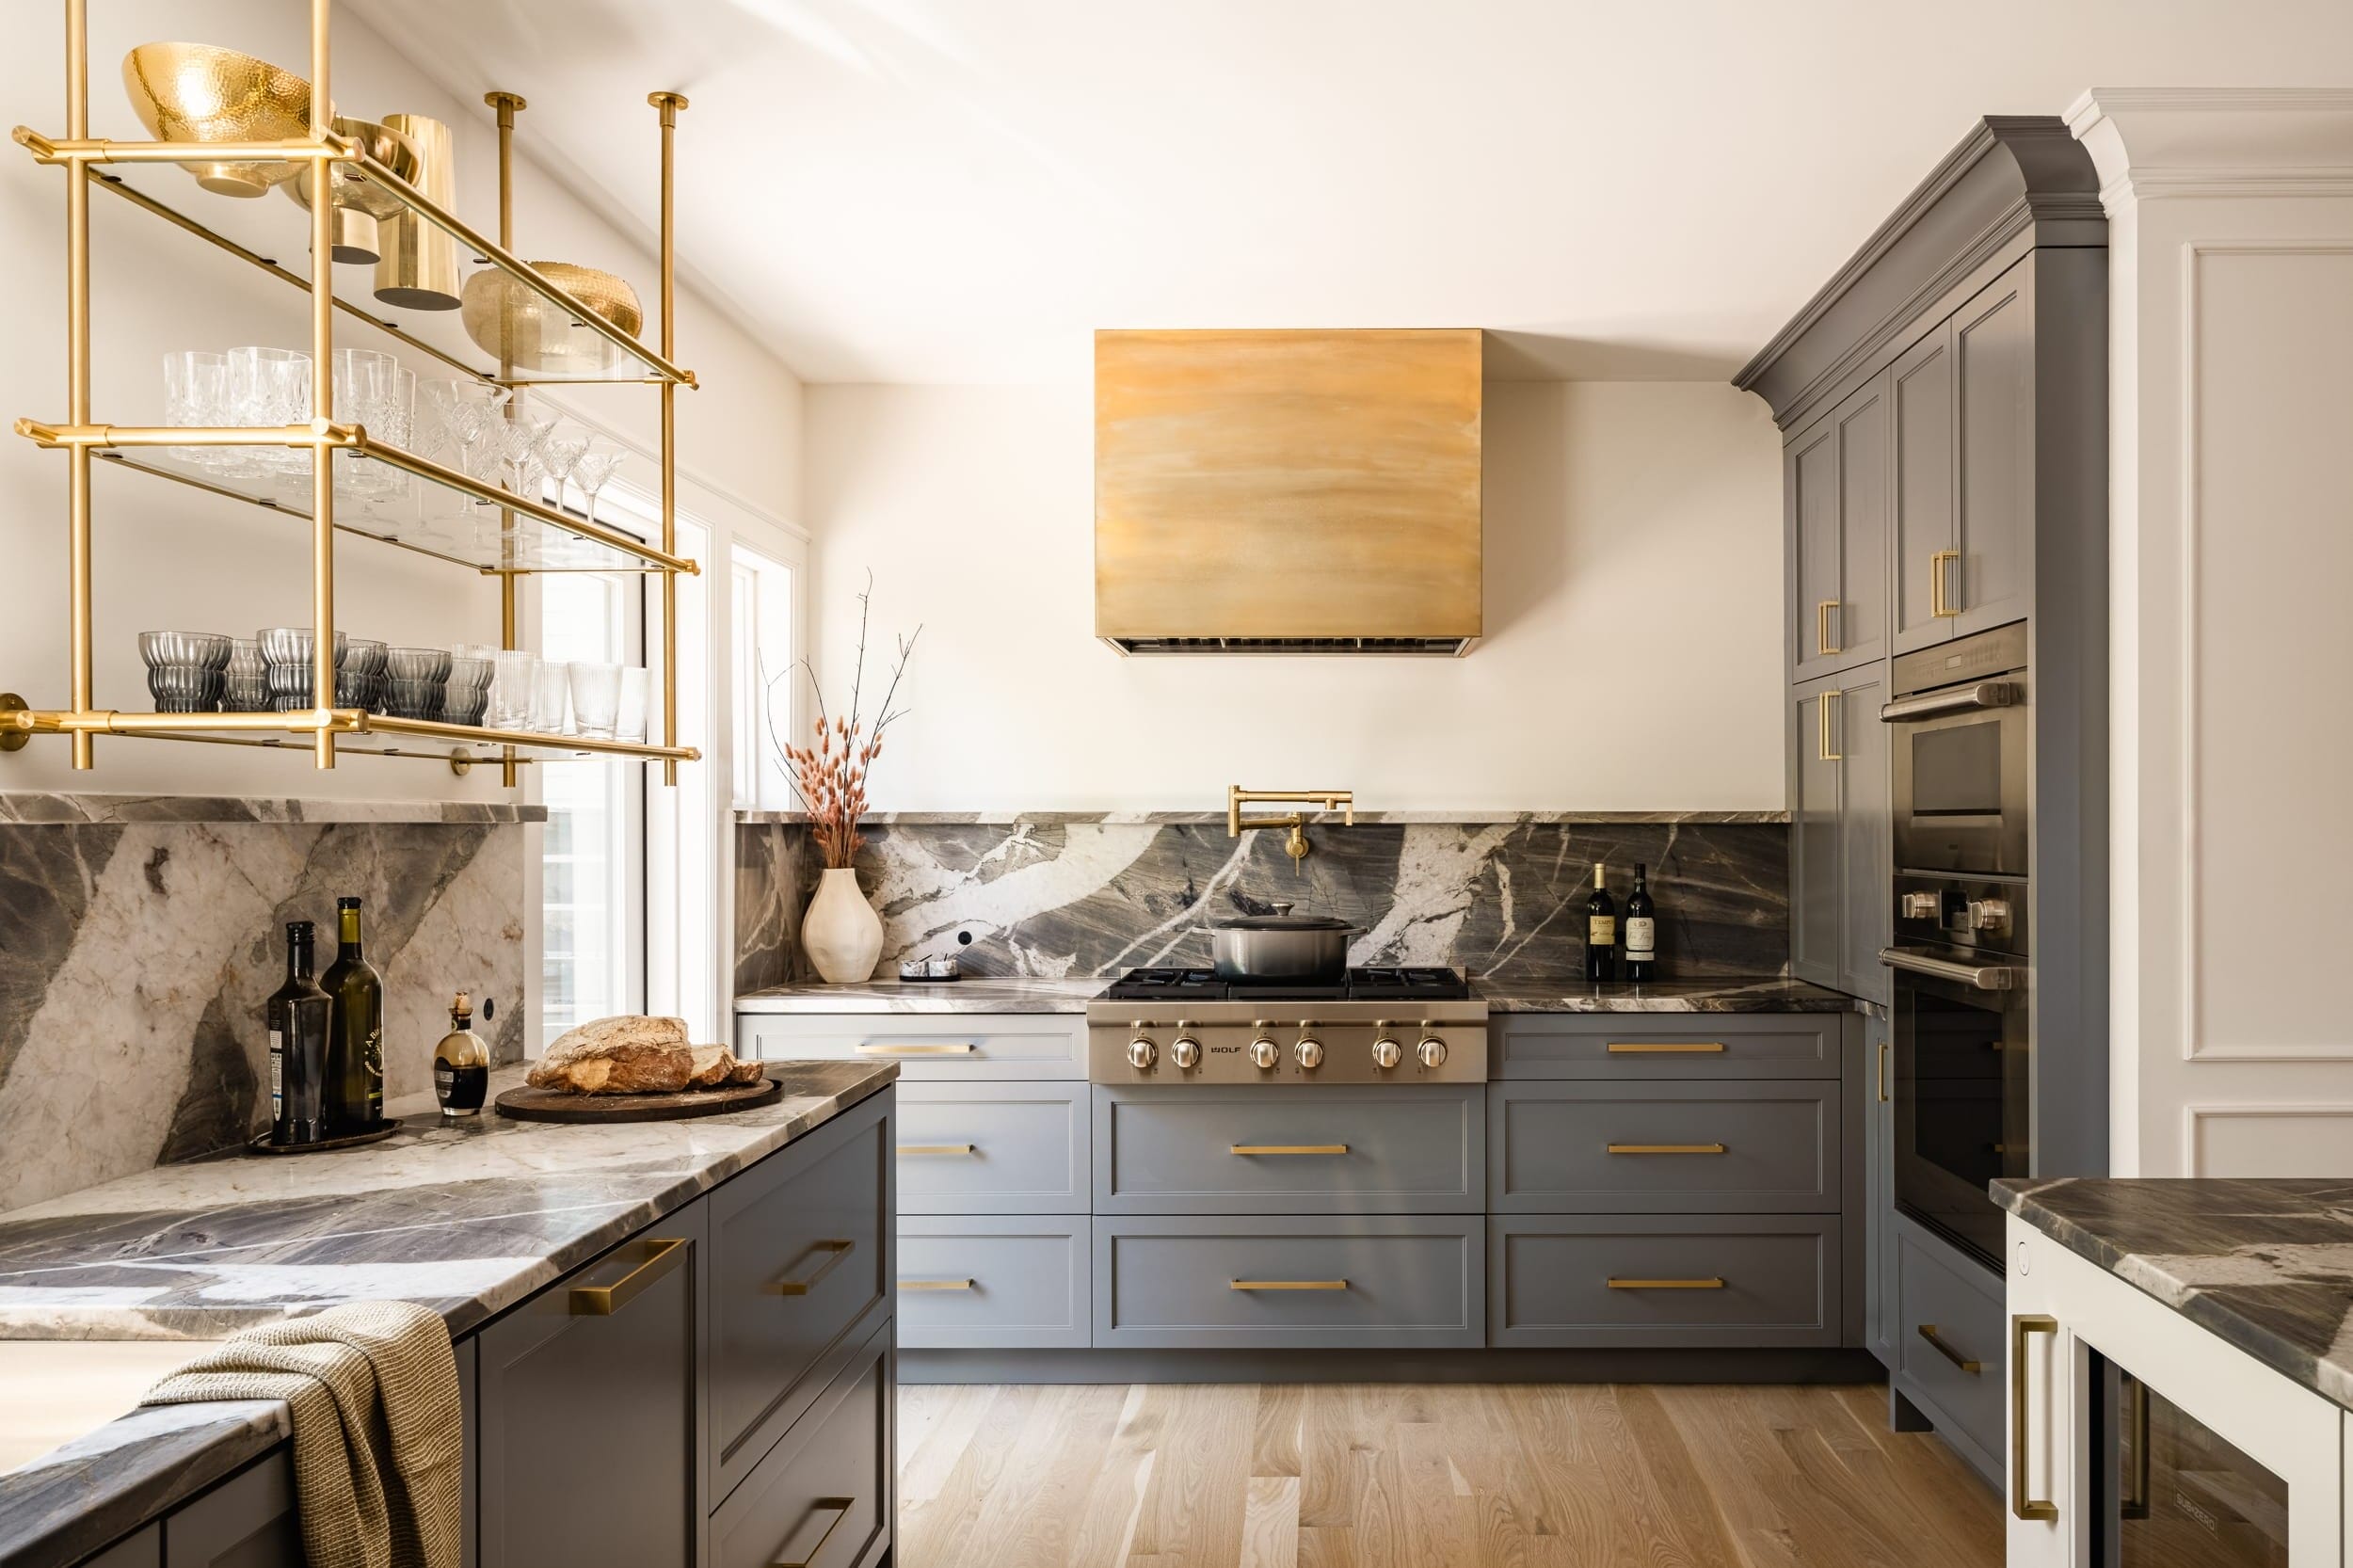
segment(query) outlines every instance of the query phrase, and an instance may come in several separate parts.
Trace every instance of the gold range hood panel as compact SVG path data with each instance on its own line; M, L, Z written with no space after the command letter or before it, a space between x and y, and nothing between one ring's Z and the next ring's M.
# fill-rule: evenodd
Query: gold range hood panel
M1124 653L1464 653L1481 634L1482 331L1472 329L1104 330L1096 334L1096 633Z

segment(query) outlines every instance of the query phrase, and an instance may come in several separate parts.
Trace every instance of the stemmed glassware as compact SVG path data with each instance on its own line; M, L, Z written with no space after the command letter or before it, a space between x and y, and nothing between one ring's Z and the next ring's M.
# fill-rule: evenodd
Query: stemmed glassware
M603 438L591 438L576 460L572 470L574 482L583 492L585 504L584 514L591 522L596 520L596 498L611 478L627 454L624 448Z
M541 452L547 473L556 482L557 491L555 505L559 510L563 508L565 487L573 479L574 472L591 439L587 432L576 426L560 425L552 429L541 443Z
M508 389L485 382L470 380L440 380L424 383L423 391L457 450L456 467L470 475L481 476L480 459L473 456L489 433L489 425L512 395Z

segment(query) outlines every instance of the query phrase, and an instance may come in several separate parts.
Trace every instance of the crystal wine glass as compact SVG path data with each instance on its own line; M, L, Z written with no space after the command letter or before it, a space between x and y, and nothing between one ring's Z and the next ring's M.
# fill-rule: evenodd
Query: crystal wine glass
M591 522L596 521L596 499L627 455L626 449L603 438L592 438L576 461L573 470L574 482L583 492L585 504L584 514Z

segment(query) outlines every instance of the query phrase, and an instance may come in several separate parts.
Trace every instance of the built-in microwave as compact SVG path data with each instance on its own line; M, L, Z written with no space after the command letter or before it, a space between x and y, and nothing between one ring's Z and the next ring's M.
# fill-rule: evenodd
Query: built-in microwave
M2029 726L2026 623L2021 622L1896 658L1881 718L1890 726L1894 858L1898 872L1967 877L2023 877L2028 874Z

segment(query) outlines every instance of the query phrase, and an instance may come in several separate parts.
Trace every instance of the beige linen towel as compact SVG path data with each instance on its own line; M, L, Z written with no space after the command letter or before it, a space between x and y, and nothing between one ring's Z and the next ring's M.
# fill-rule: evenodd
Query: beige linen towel
M440 1313L408 1302L368 1302L244 1330L148 1390L143 1405L250 1400L282 1400L291 1406L297 1512L310 1568L459 1568L463 1444L461 1404L450 1336Z

